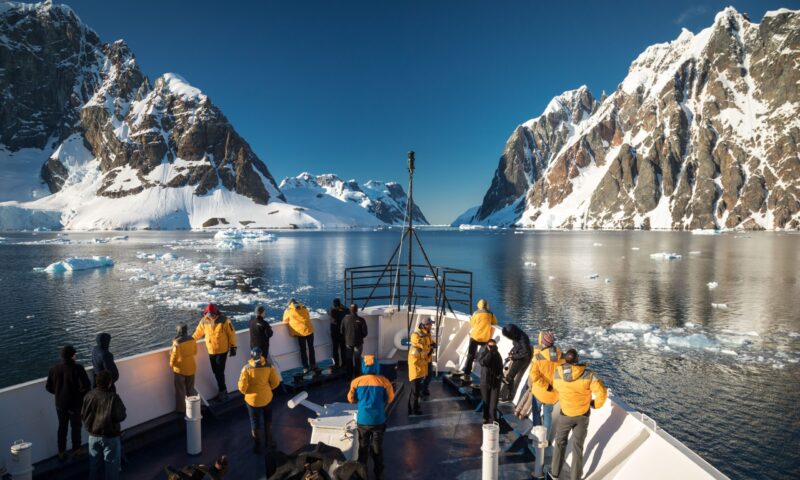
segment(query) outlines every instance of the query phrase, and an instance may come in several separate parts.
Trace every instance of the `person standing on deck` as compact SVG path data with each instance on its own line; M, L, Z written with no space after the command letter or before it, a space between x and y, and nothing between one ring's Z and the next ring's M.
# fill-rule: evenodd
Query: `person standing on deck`
M107 370L97 374L97 387L84 397L81 413L81 417L85 427L89 434L90 472L89 479L94 480L102 478L109 480L115 480L119 478L121 454L121 444L120 440L121 428L120 423L126 419L126 408L119 395L111 390L113 384L111 375ZM99 475L104 469L104 476Z
M511 364L506 373L501 391L501 401L512 402L515 396L517 388L520 384L526 368L530 365L532 356L532 349L528 335L515 324L510 324L503 327L502 334L513 342L513 346L508 355Z
M433 322L429 317L420 322L416 330L412 333L408 353L408 366L409 380L411 384L411 391L409 395L408 408L408 415L418 415L422 414L420 406L420 397L422 394L424 381L428 375L429 364L431 348L431 331Z
M492 326L497 324L496 316L490 311L488 302L484 299L480 299L477 304L478 309L473 314L470 320L470 338L466 363L464 368L463 383L467 384L471 384L471 374L476 353L479 346L484 346L488 340L492 338Z
M59 462L67 459L66 449L68 428L71 429L72 455L78 455L81 447L81 407L85 394L91 389L89 378L84 367L76 362L76 349L71 345L65 345L61 351L61 362L52 367L49 371L45 387L48 392L54 395L58 422L57 438Z
M349 312L341 303L340 298L334 298L332 307L328 313L331 320L330 328L332 344L332 357L334 364L333 369L341 368L346 363L346 347L343 335L341 330L342 326L342 321Z
M378 364L373 355L364 355L362 367L363 374L351 382L347 398L349 402L358 404L357 424L359 445L358 452L358 462L362 463L366 470L368 462L368 452L372 458L376 480L384 479L383 470L384 470L382 445L386 426L386 408L394 399L394 388L387 378L379 374Z
M96 345L92 351L92 387L96 387L96 377L99 372L103 371L107 371L111 374L113 383L111 388L113 392L117 390L114 385L119 379L119 372L114 360L114 356L109 350L111 335L104 332L96 335Z
M269 345L270 339L273 335L273 331L271 326L264 318L265 308L261 305L256 307L254 315L249 324L250 344L251 350L256 347L260 348L264 357L269 360Z
M434 324L433 320L429 317L425 320L430 323L431 327L428 331L428 335L430 336L430 345L428 350L427 363L428 361L427 374L422 383L421 397L430 397L429 386L435 374L435 372L432 363L433 355L433 351L437 348L437 344L433 340L432 327Z
M348 374L351 379L355 378L361 375L361 358L363 350L363 342L368 333L367 325L365 319L358 315L358 306L351 303L349 313L342 321L341 326L341 331L346 347L345 367Z
M226 317L222 315L216 305L209 303L205 309L204 314L192 336L196 340L205 337L205 341L213 374L217 382L218 394L215 399L219 401L227 401L227 388L225 380L225 369L228 353L232 357L236 355L237 345L237 340L233 325Z
M292 298L289 302L288 306L284 312L283 318L283 322L288 324L290 335L297 338L299 346L302 365L305 373L316 368L316 364L314 344L314 328L308 310L303 304Z
M496 421L496 413L499 394L503 372L503 361L494 339L490 339L481 349L477 356L478 361L481 367L480 391L483 403L483 414L484 424L489 424Z
M599 378L583 364L578 363L578 354L576 350L571 349L564 354L565 363L555 369L553 387L559 394L561 410L555 421L555 444L550 473L551 478L558 478L561 471L569 434L572 430L573 445L572 450L573 457L570 473L571 480L578 480L582 478L583 470L583 448L588 429L590 412L592 408L599 409L604 405L607 397L607 390Z
M279 386L280 378L276 370L267 361L259 347L255 347L251 350L250 359L242 369L238 383L238 389L244 396L250 421L251 433L254 443L254 452L259 454L262 450L259 431L262 418L264 423L265 441L267 448L271 449L275 447L272 436L272 415L271 402L273 398L273 390Z
M185 398L197 394L194 387L195 381L197 345L195 339L188 335L188 326L182 322L176 326L176 335L172 342L172 349L170 355L169 363L174 373L176 412L181 413L185 413Z
M552 438L552 414L554 405L559 399L559 394L553 387L553 376L556 368L564 363L560 349L554 345L555 335L551 332L542 331L538 335L538 344L534 347L533 358L529 374L529 383L533 397L532 402L538 401L542 406L541 416L539 412L539 405L532 404L533 421L534 425L544 425L548 432L548 438Z

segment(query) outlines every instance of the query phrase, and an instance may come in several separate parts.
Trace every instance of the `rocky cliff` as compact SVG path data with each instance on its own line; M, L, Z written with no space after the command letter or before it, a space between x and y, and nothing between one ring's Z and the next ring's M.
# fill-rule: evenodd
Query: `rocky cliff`
M760 23L754 23L731 7L717 14L713 25L697 34L684 30L675 41L649 47L632 64L626 78L612 94L598 102L585 87L557 96L540 116L517 127L508 140L489 190L477 212L459 217L459 223L510 225L538 228L775 229L800 229L800 67L800 12L783 9L767 13Z

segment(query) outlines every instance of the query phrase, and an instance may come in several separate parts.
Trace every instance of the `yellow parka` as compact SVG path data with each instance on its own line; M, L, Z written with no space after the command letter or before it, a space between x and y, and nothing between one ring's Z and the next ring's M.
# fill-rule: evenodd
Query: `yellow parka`
M560 349L556 346L546 347L542 347L542 332L539 333L538 343L534 348L529 377L529 383L531 387L531 392L540 403L547 404L555 404L559 398L558 392L553 388L549 392L547 388L553 384L553 377L555 369L564 363Z
M209 354L220 354L228 352L230 348L237 346L237 341L234 329L232 324L227 318L220 315L216 321L208 316L204 316L200 321L195 331L192 336L195 340L205 337L206 348Z
M290 336L303 337L310 335L314 332L314 328L310 318L309 312L305 306L301 304L291 304L285 311L283 317L283 322L288 324Z
M578 416L586 414L589 410L592 399L594 393L594 408L601 408L607 399L607 389L596 375L590 371L582 364L569 364L565 363L555 369L553 387L559 394L561 413L567 416Z
M412 333L408 354L408 360L409 382L419 378L425 378L428 374L428 365L431 360L432 352L431 344L432 342L430 333L419 327Z
M244 396L245 402L252 407L263 407L269 404L273 400L273 395L272 391L280 385L280 377L275 368L268 364L262 355L258 364L252 359L243 367L238 383L238 389Z
M478 301L478 310L474 312L470 320L470 324L471 328L469 337L478 342L486 342L492 338L492 326L497 324L497 320L494 314L489 309L488 303L482 299Z
M196 340L191 337L177 339L173 341L172 349L170 355L169 363L175 373L185 376L191 376L196 374L196 361L197 347Z

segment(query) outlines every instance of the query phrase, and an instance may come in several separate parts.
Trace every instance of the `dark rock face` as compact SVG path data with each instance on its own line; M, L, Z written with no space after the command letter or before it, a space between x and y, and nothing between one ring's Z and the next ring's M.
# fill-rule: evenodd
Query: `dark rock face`
M800 42L800 13L784 10L767 14L760 24L754 24L730 7L717 15L714 25L695 35L685 31L673 42L650 47L632 63L628 76L615 92L598 105L588 92L570 91L554 100L564 106L559 118L549 106L545 114L518 127L508 140L496 174L473 223L513 224L543 228L800 229L800 70L796 65Z
M80 134L105 175L97 195L115 198L135 194L154 187L176 188L190 186L196 195L204 195L221 186L263 204L283 197L268 169L220 111L208 98L177 75L167 73L152 84L140 71L132 52L122 40L106 45L66 6L40 5L13 5L0 12L0 32L9 39L0 43L0 91L4 99L0 104L0 142L10 149L56 147L71 134ZM54 157L42 166L41 176L53 193L60 189L68 175L68 168Z

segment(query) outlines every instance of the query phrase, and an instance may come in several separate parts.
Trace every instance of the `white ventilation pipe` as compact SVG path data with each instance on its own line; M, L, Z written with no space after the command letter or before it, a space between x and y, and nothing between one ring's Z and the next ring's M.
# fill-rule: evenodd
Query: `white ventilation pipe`
M534 472L533 475L535 479L544 478L544 472L545 448L549 445L547 427L539 425L533 427L530 433L530 437L532 441L535 452Z
M482 480L497 480L499 473L499 455L500 451L499 444L499 425L496 421L492 423L483 425L483 443L481 449L483 453L482 458Z
M202 451L201 420L202 420L201 411L201 400L199 395L186 397L185 401L186 407L186 416L187 452L190 455L199 455Z
M298 394L287 402L288 408L293 409L300 405L304 406L309 409L315 412L319 416L325 414L325 408L313 402L307 400L309 394L305 391Z
M15 440L10 448L10 461L8 465L7 470L13 480L32 480L32 474L33 470L32 461L32 443L21 440Z

